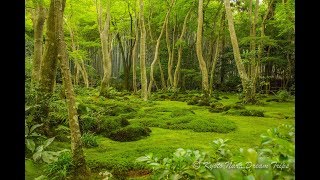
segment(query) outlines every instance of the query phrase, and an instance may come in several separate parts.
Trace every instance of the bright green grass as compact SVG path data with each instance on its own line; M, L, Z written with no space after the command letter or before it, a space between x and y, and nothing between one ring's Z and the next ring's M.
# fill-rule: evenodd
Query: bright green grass
M239 148L253 148L259 145L260 141L260 135L270 128L276 127L282 124L294 124L294 102L279 103L275 102L266 102L262 100L265 104L260 106L254 105L245 105L246 109L255 109L264 111L266 117L259 117L237 116L220 113L212 113L208 111L208 107L189 105L185 102L169 101L157 101L153 103L143 103L142 107L137 111L135 117L129 121L133 124L142 119L146 118L150 118L162 120L168 118L177 118L171 116L172 111L179 109L186 110L192 110L195 114L196 118L202 119L213 118L226 118L234 122L237 127L234 131L227 133L205 132L195 132L191 130L176 130L151 127L152 131L149 137L133 142L117 142L101 136L97 139L99 147L84 149L86 159L92 170L98 172L106 169L110 169L114 168L122 170L137 169L144 168L143 165L135 163L135 159L141 156L151 152L155 155L162 158L169 156L178 148L203 150L208 152L211 151L211 142L217 138L230 139L229 146L232 151L239 151ZM224 99L220 100L224 105L233 104L239 101L237 96L233 94L225 94L231 99ZM51 148L56 150L70 147L69 143L54 142ZM130 95L131 101L141 102ZM29 177L32 176L29 168Z

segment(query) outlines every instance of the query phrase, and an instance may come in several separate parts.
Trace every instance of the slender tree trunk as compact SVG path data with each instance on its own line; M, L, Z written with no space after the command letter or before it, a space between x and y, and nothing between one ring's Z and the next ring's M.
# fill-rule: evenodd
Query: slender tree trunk
M202 88L204 92L205 95L208 95L209 90L208 75L207 67L205 61L203 57L202 50L202 37L203 19L203 0L199 0L198 11L198 21L197 34L196 47L196 51L198 59L201 72L202 76Z
M108 92L106 92L108 87L110 86L111 75L112 71L111 51L111 47L110 28L110 21L111 17L110 8L110 0L108 0L107 3L107 16L103 28L102 25L102 12L101 1L100 4L100 11L98 14L98 18L101 43L102 48L103 64L104 75L101 84L100 95L104 96Z
M82 147L80 128L79 125L75 99L75 92L74 94L72 83L70 71L68 67L68 62L66 54L66 44L64 40L63 27L63 13L66 0L55 0L55 5L57 9L58 15L56 25L57 23L57 49L58 53L57 54L57 58L61 65L61 69L64 86L66 97L66 102L68 107L69 125L71 133L71 146L74 168L74 174L77 179L83 179L89 175L89 170L86 163Z
M173 82L172 71L172 54L170 42L169 33L169 21L166 21L166 40L168 55L168 69L167 67L168 71L168 87L172 87Z
M230 6L230 0L224 0L225 3L226 15L228 22L229 29L232 46L234 55L234 57L236 64L241 80L245 96L245 102L247 102L251 101L251 94L250 92L252 87L247 74L244 66L241 59L240 52L238 44L237 37L235 32L233 18Z
M143 99L143 100L147 101L148 97L147 82L146 67L145 63L146 49L145 45L146 43L146 31L144 19L144 4L143 0L139 0L140 10L140 28L141 32L140 43L140 62L141 80L141 96Z
M158 62L159 56L158 58L159 54L159 51L160 41L167 23L170 12L174 2L173 0L172 3L170 7L169 8L169 9L166 14L163 24L159 37L158 37L155 49L155 52L153 61L151 65L150 72L150 80L148 90L148 94L151 95L151 91L154 80L154 68L157 62ZM160 65L161 67L161 64Z
M40 67L42 58L43 42L43 32L45 20L46 18L45 13L45 9L43 5L43 0L40 0L36 5L36 13L33 24L34 24L34 54L33 61L32 78L32 82L38 83L40 78Z
M133 81L133 90L135 94L137 91L136 69L136 57L138 42L139 34L138 36L139 31L138 26L139 28L138 23L138 17L136 12L135 32L135 39L133 48L132 53L132 65Z
M251 51L253 52L253 61L251 63L251 83L252 81L251 95L250 95L252 98L255 97L256 91L256 82L258 75L258 61L256 55L256 39L255 41L256 35L256 25L258 16L259 0L256 0L255 7L254 18L252 28L252 36L253 40L252 43L252 47Z
M186 16L185 17L182 30L181 34L178 41L179 41L180 45L179 43L178 56L177 65L174 73L173 86L174 90L177 90L178 86L179 78L180 69L181 65L182 51L182 44L181 44L183 41L184 36L186 32L186 28L187 20L189 16L192 9L193 8L190 8Z

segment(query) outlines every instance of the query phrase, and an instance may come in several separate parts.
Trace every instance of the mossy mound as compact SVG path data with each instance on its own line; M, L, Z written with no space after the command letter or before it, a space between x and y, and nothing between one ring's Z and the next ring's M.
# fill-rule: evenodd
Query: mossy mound
M125 142L130 141L134 141L138 140L142 138L150 135L151 129L147 127L145 127L134 125L130 125L116 130L111 132L109 136L110 139L117 141Z

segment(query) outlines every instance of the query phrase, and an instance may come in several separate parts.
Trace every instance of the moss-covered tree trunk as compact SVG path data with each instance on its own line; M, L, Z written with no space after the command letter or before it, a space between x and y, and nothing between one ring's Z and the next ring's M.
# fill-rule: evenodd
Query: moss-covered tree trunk
M71 133L71 148L73 160L74 168L74 179L85 179L89 174L89 170L86 163L82 147L80 128L79 126L78 117L76 106L75 94L73 88L71 77L71 74L69 69L66 48L66 44L64 40L63 23L63 15L65 3L66 0L55 0L55 7L57 11L57 22L56 20L57 34L57 58L61 65L61 69L64 86L66 97L66 101L68 109L68 113L69 125Z
M44 123L43 128L43 133L48 136L52 136L52 131L48 128L50 127L46 119L48 115L49 111L49 103L52 96L53 91L55 82L56 71L57 67L57 53L56 30L56 21L57 13L55 7L55 1L51 0L49 9L48 14L47 23L46 40L45 49L41 63L40 74L39 84L37 94L37 102L39 105L39 111L34 117L35 122L40 123Z
M40 70L42 57L43 45L43 33L44 25L46 17L45 10L43 3L43 0L39 0L35 5L36 7L35 12L35 16L33 21L34 33L34 52L33 59L32 76L32 80L33 84L37 84L39 82L40 76Z
M182 31L179 38L178 43L179 41L178 56L176 68L174 74L173 82L173 86L174 90L177 90L178 86L179 78L181 63L182 54L183 40L184 36L186 32L186 30L187 20L190 14L192 8L191 7L185 17L182 29Z
M143 99L143 100L147 101L148 97L147 86L147 78L145 61L146 57L146 31L144 19L144 4L143 0L139 0L140 9L139 14L140 12L140 30L141 34L140 39L140 63L141 81L141 96Z
M198 24L197 29L196 48L196 52L199 63L200 68L202 76L202 88L205 95L208 95L209 91L208 72L207 68L206 63L203 57L202 46L202 37L203 19L203 0L199 0L198 9Z

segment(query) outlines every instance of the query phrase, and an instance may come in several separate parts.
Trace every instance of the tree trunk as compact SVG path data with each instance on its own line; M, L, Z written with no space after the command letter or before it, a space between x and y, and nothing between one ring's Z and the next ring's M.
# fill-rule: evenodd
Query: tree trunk
M133 81L133 90L135 94L137 91L136 69L136 57L138 42L139 34L138 36L139 31L138 26L139 28L138 23L138 17L136 12L135 32L135 39L133 48L132 53L132 65Z
M255 41L256 35L256 25L258 16L259 0L256 0L255 7L254 18L252 28L252 38L254 38L252 42L252 47L251 51L253 52L253 60L250 65L251 65L251 75L250 80L251 78L252 87L250 93L252 94L250 95L253 99L255 97L256 89L256 82L258 75L258 61L256 55L256 39Z
M190 8L186 16L185 17L182 30L181 34L178 41L179 41L180 45L179 43L178 56L177 65L174 73L173 86L174 90L177 90L178 86L179 78L180 69L181 65L182 51L182 45L181 43L183 42L183 38L186 32L186 28L187 20L189 16L192 9L193 8Z
M150 80L148 90L148 94L151 95L151 91L154 80L154 68L156 64L158 61L160 41L162 36L167 23L170 12L174 2L173 0L172 3L167 12L163 23L159 37L158 37L155 49L154 57L153 61L151 65L150 72ZM160 65L161 67L161 64Z
M196 47L196 51L198 59L201 72L202 76L202 88L204 92L205 95L208 95L209 87L208 78L208 74L207 67L205 61L203 57L202 50L202 37L203 19L203 0L199 0L198 11L198 21L197 32Z
M99 25L100 36L102 49L103 63L103 68L104 72L103 77L101 84L100 95L105 96L107 92L107 88L110 86L111 74L112 70L111 51L111 47L110 28L110 21L111 17L110 8L110 0L108 0L107 3L107 15L104 26L102 28L102 24ZM100 3L99 22L102 23L102 14L101 1Z
M51 0L48 14L47 25L45 51L41 62L40 75L39 84L39 88L37 92L37 102L39 105L39 110L38 114L34 118L35 122L40 123L44 123L43 127L45 135L50 136L51 131L49 129L48 121L45 121L48 115L49 111L49 103L52 96L54 85L56 73L57 65L57 58L56 25L56 21L57 13L55 7L54 0Z
M66 101L68 108L69 125L71 133L71 145L72 155L74 167L74 174L77 179L84 179L84 177L88 177L89 173L89 169L86 165L86 163L82 147L80 128L79 126L78 117L76 106L75 95L73 89L70 71L68 67L68 62L66 53L66 45L64 40L63 27L63 13L66 0L55 0L55 5L57 9L58 15L56 23L57 27L57 58L61 65L61 69L64 86L66 97Z
M45 9L43 5L43 1L41 0L36 5L36 13L33 24L34 24L34 54L33 61L32 78L32 82L38 83L40 78L40 67L42 58L43 42L43 30L46 17L45 14Z
M238 44L237 37L235 32L233 18L230 6L230 0L224 0L225 2L226 17L227 17L230 35L233 51L236 64L241 80L245 97L245 102L249 102L251 100L250 93L252 87L247 74L244 66L241 59L240 52Z
M169 33L169 21L166 21L166 40L168 55L168 87L172 87L173 82L172 71L172 62L171 64L172 58L172 54L170 42Z
M140 62L141 80L141 96L145 102L148 98L147 82L146 67L145 63L146 49L145 45L146 43L146 31L144 19L144 4L143 0L139 0L140 10L140 28L141 32L140 43Z

